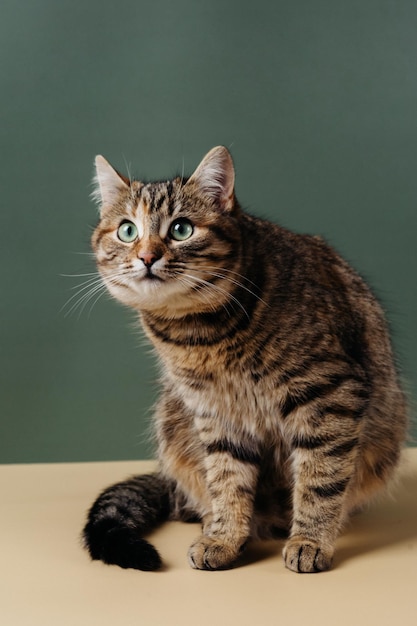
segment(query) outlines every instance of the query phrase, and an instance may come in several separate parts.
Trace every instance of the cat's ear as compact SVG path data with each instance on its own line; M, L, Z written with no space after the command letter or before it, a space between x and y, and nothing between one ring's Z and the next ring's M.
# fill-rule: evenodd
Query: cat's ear
M95 201L102 206L114 203L121 192L126 191L129 187L129 181L114 169L103 156L99 155L95 157L95 163L96 173L93 180L94 190L93 188L92 196Z
M186 184L190 186L196 186L203 195L209 198L223 211L229 211L233 210L235 202L234 197L234 186L235 176L232 158L228 150L224 146L219 146L212 149L203 159Z

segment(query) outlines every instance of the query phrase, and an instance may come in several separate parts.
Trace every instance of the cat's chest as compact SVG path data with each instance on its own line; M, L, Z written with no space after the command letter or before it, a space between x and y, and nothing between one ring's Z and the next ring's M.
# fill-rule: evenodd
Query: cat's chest
M256 432L260 424L267 425L272 416L276 415L280 405L280 390L272 388L268 381L260 381L254 378L250 367L246 366L244 358L213 348L205 348L204 351L190 348L181 354L177 351L170 359L165 355L164 365L165 373L175 390L194 415L203 417L210 415L220 420L237 421L241 424L245 423L247 430Z

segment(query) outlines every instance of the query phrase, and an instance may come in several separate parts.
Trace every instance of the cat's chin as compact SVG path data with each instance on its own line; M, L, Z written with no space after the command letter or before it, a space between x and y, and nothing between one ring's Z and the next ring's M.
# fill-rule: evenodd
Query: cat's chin
M190 312L190 309L194 309L188 289L184 290L177 282L166 281L154 276L144 278L139 281L132 282L129 286L125 286L110 284L107 285L111 295L121 303L138 311L158 312L162 313L169 310L171 317L181 316Z

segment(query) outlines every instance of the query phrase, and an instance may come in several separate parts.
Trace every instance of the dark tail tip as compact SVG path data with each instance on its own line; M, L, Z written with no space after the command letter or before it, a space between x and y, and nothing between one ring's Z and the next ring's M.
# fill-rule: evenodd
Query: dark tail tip
M104 518L99 521L86 523L83 533L84 544L93 560L101 560L107 564L114 564L124 568L131 568L146 571L155 571L162 567L161 557L155 548L143 538L138 537L138 531L134 528L126 526L114 526L114 520Z

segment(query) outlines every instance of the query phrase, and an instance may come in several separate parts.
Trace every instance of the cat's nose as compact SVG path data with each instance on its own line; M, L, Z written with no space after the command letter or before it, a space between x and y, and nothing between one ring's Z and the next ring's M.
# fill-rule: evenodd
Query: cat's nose
M144 253L140 253L139 258L147 268L151 267L154 263L159 258L158 255L153 252L142 252Z

